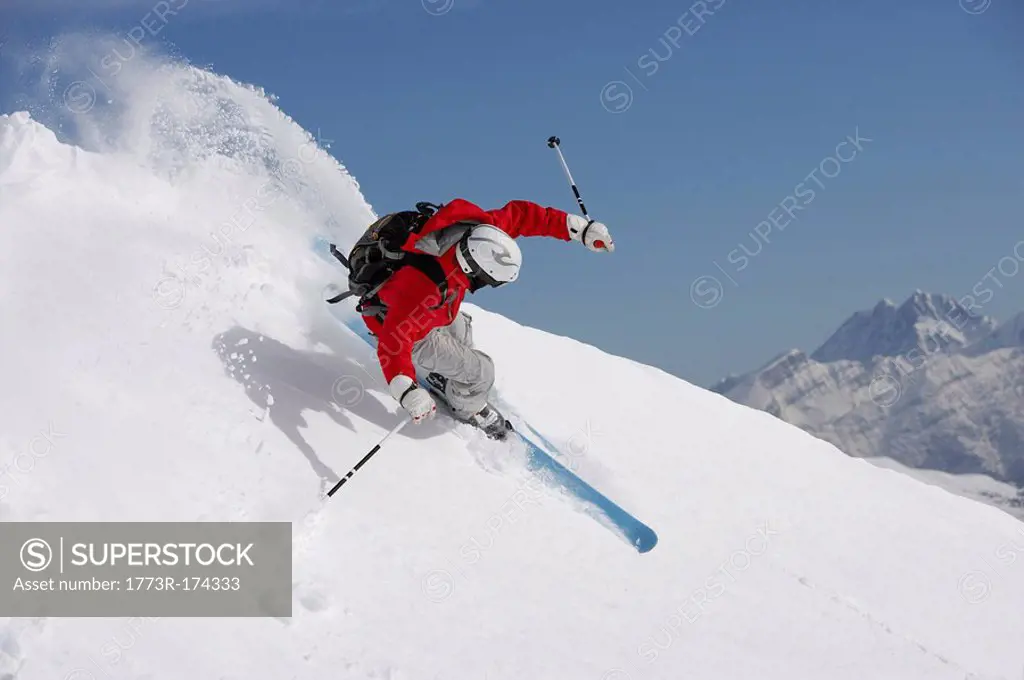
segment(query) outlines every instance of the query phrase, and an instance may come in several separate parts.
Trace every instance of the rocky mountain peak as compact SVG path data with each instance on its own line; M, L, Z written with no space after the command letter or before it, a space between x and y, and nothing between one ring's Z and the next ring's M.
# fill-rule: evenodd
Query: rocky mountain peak
M832 336L811 355L815 361L830 362L844 360L869 361L878 356L894 357L904 355L916 348L943 351L955 350L987 335L996 328L996 322L989 317L974 316L953 297L917 290L899 306L887 299L882 300L871 310L859 311L846 320Z

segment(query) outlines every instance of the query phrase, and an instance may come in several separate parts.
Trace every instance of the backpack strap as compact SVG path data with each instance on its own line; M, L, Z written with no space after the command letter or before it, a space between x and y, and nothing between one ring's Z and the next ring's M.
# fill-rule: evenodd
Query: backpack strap
M424 218L419 226L422 228L422 225L434 215L439 210L444 207L444 204L436 204L424 201L422 201L415 204L416 209Z
M437 257L425 254L406 252L395 273L403 266L412 266L425 274L438 289L439 295L439 303L427 309L437 309L443 306L447 300L449 288L448 279ZM376 317L382 324L388 308L380 299L377 293L387 282L389 277L369 294L363 297L357 305L356 309L361 315Z
M438 289L440 296L440 303L431 309L435 309L443 305L448 293L448 279L437 257L429 255L417 253L407 253L404 260L403 265L408 265L416 268L426 275L435 285Z
M354 295L353 291L345 291L325 300L326 304L336 304Z
M329 247L330 254L336 258L347 270L351 271L351 266L348 260L338 249L335 244L331 243ZM339 293L339 294L325 300L326 304L336 304L349 297L355 294L350 290Z

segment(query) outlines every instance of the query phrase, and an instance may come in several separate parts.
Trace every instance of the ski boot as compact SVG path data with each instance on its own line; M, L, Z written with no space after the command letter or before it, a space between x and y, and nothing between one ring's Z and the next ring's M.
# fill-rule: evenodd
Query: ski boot
M455 418L474 426L483 431L489 438L497 440L504 440L513 429L511 423L499 412L489 405L485 405L480 411L468 417L456 415L447 400L446 394L447 378L439 373L429 373L426 377L425 381L429 390L438 398L452 411Z
M485 405L482 409L467 420L469 422L483 431L489 438L499 440L504 440L513 429L511 423L499 412L489 405Z

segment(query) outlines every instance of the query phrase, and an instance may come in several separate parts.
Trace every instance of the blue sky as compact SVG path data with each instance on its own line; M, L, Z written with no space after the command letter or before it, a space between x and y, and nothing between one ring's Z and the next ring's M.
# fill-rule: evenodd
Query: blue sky
M414 202L462 196L490 208L519 197L570 210L575 204L546 138L557 133L591 213L611 227L618 249L612 257L593 255L577 245L533 240L523 244L527 260L517 285L479 294L472 300L525 322L662 367L699 384L752 368L790 346L812 350L851 313L887 296L900 301L917 288L963 297L984 280L995 293L983 311L1003 318L1024 308L1024 240L1021 163L1024 154L1024 7L1014 0L822 0L812 3L757 3L741 0L619 2L564 0L370 0L303 2L167 0L180 10L153 40L199 65L267 89L297 122L333 141L331 151L351 170L377 212L405 209ZM152 9L155 2L28 0L0 10L0 41L34 44L62 30L96 28L126 35ZM0 76L0 106L9 111L19 85Z

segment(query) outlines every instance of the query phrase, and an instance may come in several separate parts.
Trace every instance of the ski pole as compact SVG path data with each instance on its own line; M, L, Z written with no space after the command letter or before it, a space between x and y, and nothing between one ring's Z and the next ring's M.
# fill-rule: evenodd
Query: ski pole
M556 136L551 136L547 142L549 147L554 149L557 153L563 169L584 217L589 220L591 219L587 211L576 184L575 183L560 148L560 139Z
M378 452L387 439L397 432L410 422L411 416L406 416L402 421L386 434L340 481L327 493L327 497L331 497L374 455Z

